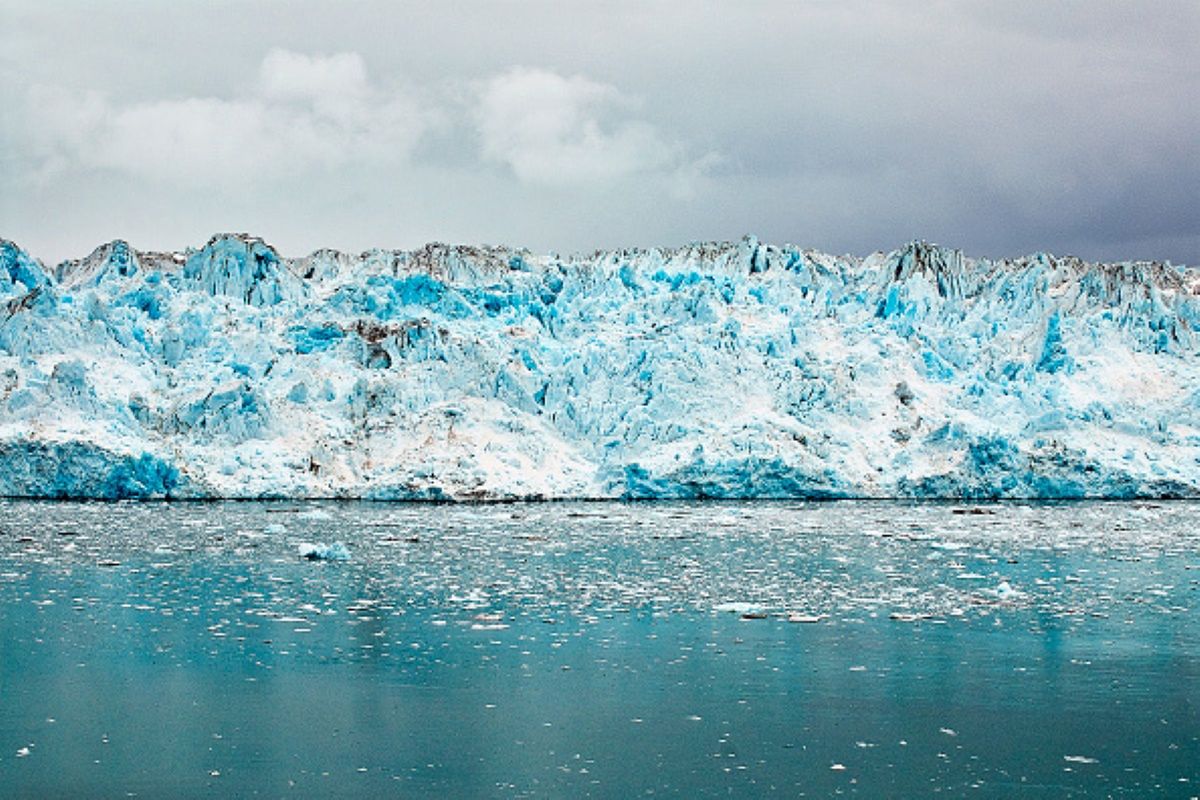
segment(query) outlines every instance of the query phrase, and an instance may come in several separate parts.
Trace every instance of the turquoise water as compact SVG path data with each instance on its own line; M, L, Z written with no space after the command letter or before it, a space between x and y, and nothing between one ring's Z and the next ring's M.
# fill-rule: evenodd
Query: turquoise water
M1200 505L1110 503L964 508L890 503L576 504L461 506L342 504L73 504L0 502L0 795L7 797L466 796L925 796L936 792L984 797L1145 796L1194 797L1200 791ZM308 561L297 555L302 542L345 543L349 561Z

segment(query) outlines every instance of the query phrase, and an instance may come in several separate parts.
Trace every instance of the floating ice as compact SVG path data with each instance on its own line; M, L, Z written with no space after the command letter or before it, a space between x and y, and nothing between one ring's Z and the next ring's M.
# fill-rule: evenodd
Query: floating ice
M760 614L764 613L761 605L755 603L738 601L720 603L713 606L713 611L721 613L732 613L744 615L751 614Z
M1009 261L972 260L955 250L919 243L859 260L755 241L560 257L509 249L431 245L413 252L373 250L358 256L323 250L299 259L282 258L260 238L220 234L198 249L172 254L141 252L118 240L50 271L11 242L0 240L0 495L48 497L311 497L444 500L593 497L1119 497L1200 494L1200 369L1197 364L1200 274L1158 263L1093 264L1041 254Z
M340 542L335 542L331 544L321 543L311 543L305 542L298 545L298 552L301 557L311 560L321 560L344 561L349 560L350 555L346 546Z
M993 592L998 599L1003 601L1008 600L1012 600L1022 596L1022 592L1016 589L1007 581L1001 581L993 591Z

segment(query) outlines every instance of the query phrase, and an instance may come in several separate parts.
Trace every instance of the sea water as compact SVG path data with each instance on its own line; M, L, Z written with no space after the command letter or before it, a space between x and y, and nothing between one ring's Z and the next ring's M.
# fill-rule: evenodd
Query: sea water
M78 504L0 501L0 797L437 796L441 797L828 796L1198 796L1200 780L1200 505L1188 503L997 504L982 507L876 502L821 503L416 505L335 503Z

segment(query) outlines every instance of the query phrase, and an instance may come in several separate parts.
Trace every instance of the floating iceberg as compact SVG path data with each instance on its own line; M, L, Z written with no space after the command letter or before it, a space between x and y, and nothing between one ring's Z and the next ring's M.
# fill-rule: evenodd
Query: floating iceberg
M119 240L50 270L11 242L0 241L0 495L113 498L300 497L453 500L533 498L936 497L962 498L1195 496L1200 493L1200 369L1195 328L1200 321L1200 273L1159 263L1094 264L1041 254L1009 261L969 260L958 251L921 243L859 259L761 244L756 240L563 257L510 249L431 245L413 252L374 250L356 256L327 250L290 260L256 237L223 234L183 254L140 252Z
M348 548L341 542L335 542L331 544L323 543L313 543L305 542L299 544L297 548L298 554L303 558L310 560L320 560L343 561L349 560L350 556Z

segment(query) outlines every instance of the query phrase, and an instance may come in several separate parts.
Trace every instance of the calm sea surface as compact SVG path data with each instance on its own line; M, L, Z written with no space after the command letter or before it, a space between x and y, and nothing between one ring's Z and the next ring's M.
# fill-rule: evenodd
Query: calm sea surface
M890 503L423 505L309 503L77 504L0 502L0 797L481 797L787 796L1194 797L1200 790L1200 505L1114 503L968 507ZM349 552L346 561L309 561L297 554L304 543L337 543Z

